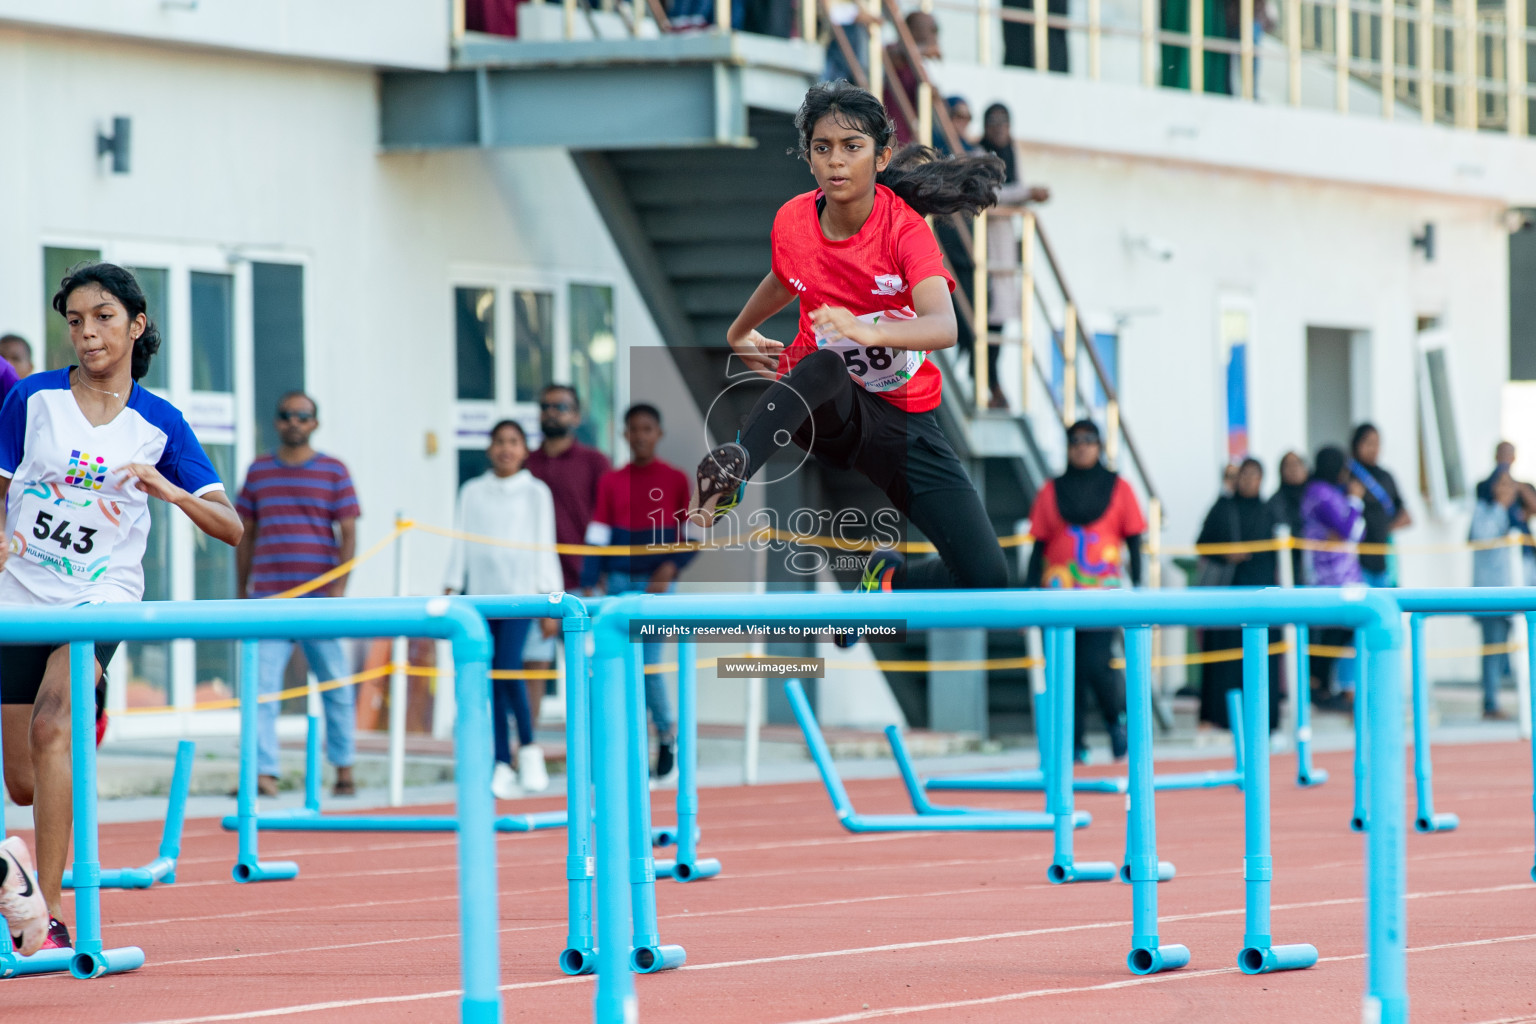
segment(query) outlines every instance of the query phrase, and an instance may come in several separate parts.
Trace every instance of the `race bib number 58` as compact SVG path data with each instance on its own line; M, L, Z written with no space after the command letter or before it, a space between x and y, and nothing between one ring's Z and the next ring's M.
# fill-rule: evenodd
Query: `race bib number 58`
M23 489L20 501L7 518L11 531L10 544L15 555L62 575L87 581L98 579L107 568L121 521L121 510L115 502L99 497L74 498L54 485L31 483Z
M849 372L865 390L872 392L893 391L905 385L923 364L927 355L921 351L862 345L837 334L828 335L818 331L816 339L818 348L826 348L837 352L843 360ZM870 324L878 323L882 318L911 319L916 315L899 311L861 315L857 319Z

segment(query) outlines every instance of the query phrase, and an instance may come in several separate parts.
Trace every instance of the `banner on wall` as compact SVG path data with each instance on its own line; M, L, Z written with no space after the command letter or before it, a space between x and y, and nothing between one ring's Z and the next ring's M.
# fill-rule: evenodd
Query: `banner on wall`
M1249 455L1248 379L1248 360L1250 325L1251 318L1247 309L1224 305L1220 318L1221 345L1225 364L1225 404L1226 418L1225 429L1228 461L1236 463Z

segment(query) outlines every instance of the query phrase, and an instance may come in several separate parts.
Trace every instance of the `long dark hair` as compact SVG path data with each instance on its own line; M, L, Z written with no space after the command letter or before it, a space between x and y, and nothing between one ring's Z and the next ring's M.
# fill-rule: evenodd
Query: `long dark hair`
M1348 464L1348 458L1339 447L1330 445L1322 448L1316 454L1312 479L1324 482L1338 488L1340 477Z
M87 262L75 266L67 272L52 300L52 308L62 316L66 314L67 303L70 295L80 288L95 285L121 303L128 313L130 322L143 313L146 320L145 329L134 342L131 359L131 377L137 381L147 374L152 358L160 349L161 339L157 326L148 316L146 299L139 284L131 272L114 264L103 262Z
M1004 182L1004 163L994 155L960 154L944 157L928 146L909 145L896 154L877 179L920 214L976 213L996 204L998 187ZM811 87L794 119L799 140L798 157L808 159L815 125L828 114L835 116L839 125L870 136L877 152L890 146L896 130L881 102L870 93L841 79Z

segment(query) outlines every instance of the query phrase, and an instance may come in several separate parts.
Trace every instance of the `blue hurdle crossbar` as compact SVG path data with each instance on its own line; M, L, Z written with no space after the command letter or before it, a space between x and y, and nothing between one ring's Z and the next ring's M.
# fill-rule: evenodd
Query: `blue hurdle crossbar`
M186 803L189 793L196 746L193 740L181 740L178 745L162 838L157 857L141 868L105 869L100 872L100 888L143 889L158 883L173 884L176 880L176 865L179 857ZM67 869L64 874L62 884L64 888L73 888L73 872Z
M254 711L254 644L255 640L414 635L449 640L453 645L458 716L455 723L461 951L460 1020L466 1024L497 1024L500 1020L498 902L485 896L497 889L492 797L486 784L491 768L487 667L491 643L481 616L445 598L334 599L321 602L305 600L154 602L69 608L11 607L0 620L0 643L69 642L74 707L91 707L94 700L94 641L244 640L241 688ZM93 716L76 715L71 723L76 835L73 875L76 883L77 943L69 968L78 977L92 977L140 966L144 954L135 947L111 950L102 948L96 805L96 765ZM242 777L247 805L254 790L254 730L242 738ZM240 832L254 855L255 828Z
M1368 949L1366 1015L1382 1024L1403 1024L1408 1014L1405 981L1405 858L1401 780L1404 757L1399 680L1392 656L1401 650L1400 613L1390 594L1356 587L1337 590L1223 591L1218 597L1194 592L916 592L851 596L814 594L633 596L617 599L595 617L594 740L599 749L615 750L629 723L611 721L625 713L628 678L624 650L631 621L699 620L766 625L857 614L902 618L914 629L953 628L1011 629L1033 624L1051 629L1053 649L1071 651L1071 629L1182 625L1253 629L1254 640L1245 642L1245 655L1267 668L1267 627L1289 623L1341 625L1363 631L1368 658L1372 763L1369 796L1377 818L1366 836ZM637 1019L634 984L625 962L632 926L629 887L636 871L630 834L644 823L635 815L633 793L647 782L631 757L607 757L596 780L596 806L599 969L595 1008L599 1024L619 1024ZM1250 911L1268 898L1267 878L1257 877L1269 864L1257 853L1267 842L1267 833L1249 835ZM1244 704L1252 734L1267 734L1267 696L1255 676ZM1248 757L1245 796L1267 796L1268 758ZM1132 864L1143 891L1156 874L1154 851L1140 851ZM1279 949L1259 943L1268 924L1250 912L1245 931L1246 949ZM1138 741L1138 750L1150 788L1150 745ZM1072 799L1062 771L1052 795ZM1259 963L1259 969L1299 965ZM1054 659L1070 666L1070 654Z

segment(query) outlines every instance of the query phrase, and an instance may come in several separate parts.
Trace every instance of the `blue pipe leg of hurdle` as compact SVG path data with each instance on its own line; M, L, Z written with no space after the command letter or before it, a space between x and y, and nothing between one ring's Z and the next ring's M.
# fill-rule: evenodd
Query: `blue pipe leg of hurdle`
M1018 819L1020 830L1051 831L1055 826L1054 816L1040 811L1003 809L974 808L962 806L935 805L926 796L922 780L916 772L898 726L889 724L884 731L914 811L918 816L1008 816ZM1075 811L1076 827L1086 827L1093 820L1087 811Z
M1320 785L1328 780L1328 771L1313 767L1311 747L1312 733L1310 722L1311 691L1310 682L1310 628L1304 625L1296 625L1295 629L1296 641L1296 692L1292 698L1295 702L1296 732L1297 785L1304 788Z
M1143 681L1132 672L1145 672L1147 709L1150 709L1151 667L1151 632L1139 628L1126 631L1127 730L1131 731L1130 704L1132 687L1141 687ZM1126 850L1119 877L1122 882L1134 885L1138 874L1145 874L1144 865L1138 868L1135 858L1144 855L1133 841L1137 824L1130 794L1130 778L1128 767L1126 809L1127 817ZM1157 860L1156 865L1155 880L1159 882L1171 881L1177 874L1174 863ZM1150 718L1150 710L1146 710L1148 718L1146 747L1149 752L1152 746ZM1138 648L1137 659L1144 659L1145 664L1132 659L1131 645L1144 643L1146 648ZM1233 704L1230 690L1228 696L1229 715ZM1152 773L1153 790L1157 790L1155 773ZM1241 748L1239 739L1237 748L1239 761ZM1145 961L1145 957L1136 958L1138 962ZM1156 973L1152 969L1140 973ZM1133 940L1133 950L1139 948ZM1153 918L1155 923L1155 900Z
M1529 660L1529 671L1536 673L1536 614L1527 613L1524 617L1527 631L1527 656ZM1533 782L1532 808L1536 812L1536 728L1533 728L1531 743ZM1533 681L1529 688L1529 697L1532 722L1536 722L1536 674L1532 674L1527 677ZM1536 853L1533 853L1533 866L1531 872L1532 881L1536 881Z
M1152 636L1150 627L1135 627L1125 630L1129 792L1127 797L1128 815L1127 850L1124 877L1132 887L1133 913L1132 947L1126 962L1133 974L1145 975L1181 968L1189 963L1190 951L1181 944L1161 944L1157 918L1157 885L1162 879L1163 862L1157 859L1155 828L1155 792L1152 782Z
M1274 946L1271 931L1271 881L1273 876L1271 838L1270 755L1266 745L1269 732L1269 683L1268 628L1260 626L1243 628L1243 715L1252 746L1244 763L1245 856L1244 861L1245 897L1245 933L1237 964L1246 975L1312 967L1317 961L1317 948L1307 943Z
M1406 989L1406 844L1404 778L1405 761L1400 656L1383 628L1360 631L1361 649L1369 652L1361 682L1369 693L1368 718L1371 765L1368 807L1372 819L1366 841L1368 913L1365 1019L1387 1024L1407 1024L1408 1000Z
M31 956L21 956L15 952L8 928L0 927L0 979L48 973L61 973L69 971L69 965L74 951L70 949L41 950ZM6 837L3 807L3 801L0 801L0 841ZM3 761L3 749L0 749L0 761Z
M631 783L628 792L629 799L630 845L629 855L633 924L633 933L630 966L637 973L653 973L682 966L687 960L682 946L661 944L657 916L655 885L656 871L652 852L651 833L647 712L644 695L643 650L641 643L629 643L625 655L626 683L623 702L620 707L623 742L615 754L628 760ZM614 709L604 707L602 713L611 714Z
M1067 627L1051 627L1044 631L1047 650L1047 698L1052 711L1053 733L1049 744L1053 771L1048 775L1047 812L1054 816L1054 843L1052 863L1047 870L1047 877L1054 884L1112 880L1120 874L1118 866L1110 862L1076 862L1074 854L1073 833L1076 827L1072 781L1073 771L1073 728L1075 681L1075 631Z
M1430 698L1426 672L1427 652L1424 640L1424 615L1414 613L1410 618L1410 644L1412 677L1414 768L1417 802L1415 827L1418 832L1425 833L1455 830L1459 824L1459 817L1453 813L1436 813L1434 809L1432 757L1429 736Z
M260 862L258 848L258 823L256 813L257 771L257 729L259 658L257 640L243 640L240 645L239 689L240 693L240 756L236 824L238 839L237 861L232 870L233 879L240 883L292 879L298 874L298 864L290 861Z
M192 740L181 740L178 745L169 797L166 820L163 827L162 838L157 857L148 864L140 868L106 869L100 871L100 888L145 889L159 882L173 885L183 830L185 807L189 792L196 745ZM73 888L73 872L66 869L62 882L63 888Z
M719 874L721 867L719 859L698 857L699 828L697 824L699 807L697 784L698 729L697 724L697 666L696 645L691 641L678 641L678 725L679 781L676 804L677 824L668 838L677 844L678 851L676 859L654 863L657 877L669 877L680 882L708 879ZM655 841L664 830L653 829L653 845L667 845Z
M625 711L630 683L625 649L628 638L618 634L617 627L601 630L602 616L599 612L591 700L591 748L605 755L594 759L596 857L597 960L594 1011L595 1024L630 1024L639 1017L634 983L630 968L630 944L633 925L629 873L624 866L630 865L632 789L645 781L631 779L632 759L624 754L631 730Z
M69 962L71 974L81 980L141 968L146 958L139 947L103 948L100 906L100 875L97 809L97 775L94 714L83 713L71 715L73 813L76 833L74 866L76 925L74 955ZM69 644L72 708L88 709L95 707L95 644L90 641L74 641Z
M308 708L305 755L305 811L314 814L319 814L321 810L320 800L321 780L320 747L321 720L316 708ZM318 694L308 699L318 701Z
M566 673L566 736L567 816L573 824L568 826L566 867L568 916L566 946L559 958L560 969L569 976L591 973L596 967L596 942L593 930L593 897L594 869L592 822L592 751L591 740L592 714L591 684L586 659L586 642L590 634L590 619L584 616L563 619Z
M1355 736L1353 770L1354 774L1354 802L1350 825L1353 831L1366 831L1369 823L1369 802L1367 792L1367 782L1369 750L1369 738L1367 728L1370 694L1367 680L1369 657L1358 630L1354 635L1356 670L1356 685L1354 705L1354 726Z

